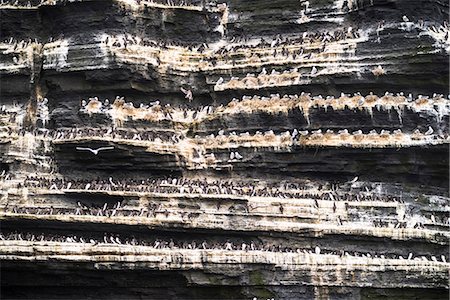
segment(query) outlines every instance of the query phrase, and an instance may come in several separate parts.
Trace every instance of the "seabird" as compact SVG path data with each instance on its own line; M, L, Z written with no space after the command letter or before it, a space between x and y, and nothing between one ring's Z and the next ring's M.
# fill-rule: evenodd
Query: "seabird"
M221 85L224 81L223 77L221 77L217 80L216 85Z
M236 150L235 154L235 158L239 160L243 158L242 154L241 156Z
M232 152L230 154L230 160L234 160L235 158L235 154L236 153Z
M83 151L89 151L93 153L94 155L98 155L99 151L106 150L112 150L115 148L111 146L112 147L102 147L95 149L80 147L76 147L76 150Z
M358 176L357 176L348 183L354 183L358 180Z
M112 186L116 187L118 185L114 183L111 176L110 178L109 176L109 181Z
M402 18L404 22L409 22L409 19L405 14Z
M305 136L306 136L310 133L309 132L308 130L303 130L305 131L299 131L300 135Z
M427 132L426 130L425 135L429 135L433 134L434 131L432 127L430 126L429 125Z
M190 103L193 99L193 94L191 90L187 90L182 87L181 88L180 90L185 94L185 99L188 99Z
M319 204L317 200L318 199L314 199L314 206L317 210L319 208Z
M310 3L309 1L305 1L303 4L305 7L305 11L308 11Z

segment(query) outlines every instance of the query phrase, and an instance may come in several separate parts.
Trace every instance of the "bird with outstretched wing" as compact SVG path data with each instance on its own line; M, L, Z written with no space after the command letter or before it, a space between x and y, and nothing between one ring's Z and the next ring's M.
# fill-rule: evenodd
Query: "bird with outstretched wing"
M108 146L110 147L102 147L95 149L84 147L76 147L76 150L83 151L88 151L94 154L95 155L99 155L97 154L101 151L108 150L112 150L115 148L112 146Z

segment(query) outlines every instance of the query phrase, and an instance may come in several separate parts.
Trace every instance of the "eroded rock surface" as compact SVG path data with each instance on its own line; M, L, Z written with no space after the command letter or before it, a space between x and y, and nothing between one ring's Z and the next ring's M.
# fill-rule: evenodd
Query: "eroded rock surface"
M182 1L178 0L6 1L0 5L1 38L0 51L0 246L2 298L9 299L123 298L127 299L448 299L449 279L449 80L449 6L447 1L390 0L278 0Z

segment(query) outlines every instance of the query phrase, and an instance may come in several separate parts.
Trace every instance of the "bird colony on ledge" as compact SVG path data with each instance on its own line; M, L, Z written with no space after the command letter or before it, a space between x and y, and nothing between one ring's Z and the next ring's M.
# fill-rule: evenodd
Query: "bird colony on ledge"
M0 256L2 279L1 294L7 299L112 299L448 299L450 218L449 178L450 112L449 69L449 4L445 1L397 0L91 0L2 0L0 4Z

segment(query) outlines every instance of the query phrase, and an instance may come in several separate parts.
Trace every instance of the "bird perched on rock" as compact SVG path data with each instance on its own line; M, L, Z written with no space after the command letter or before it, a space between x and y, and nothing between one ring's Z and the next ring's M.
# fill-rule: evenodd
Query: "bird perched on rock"
M221 77L217 80L216 85L221 85L224 81L223 77Z
M229 156L230 160L234 160L235 158L235 154L236 153L232 152L230 154L230 158Z
M432 127L430 126L429 125L427 132L426 130L425 135L429 135L433 134L434 131Z
M190 103L193 99L193 94L191 90L187 90L187 89L182 88L180 89L185 95L185 99L189 99L188 100Z
M316 246L315 249L315 254L320 254L321 250L320 247Z
M377 67L372 70L372 72L376 77L377 75L377 77L385 74L387 72L381 67L383 66L379 65Z
M235 158L239 160L241 160L243 157L240 153L236 151L234 154Z
M354 183L358 180L358 176L354 177L351 181L348 182L350 183Z
M308 130L303 130L305 131L299 131L300 135L305 136L306 136L310 133L309 132Z

